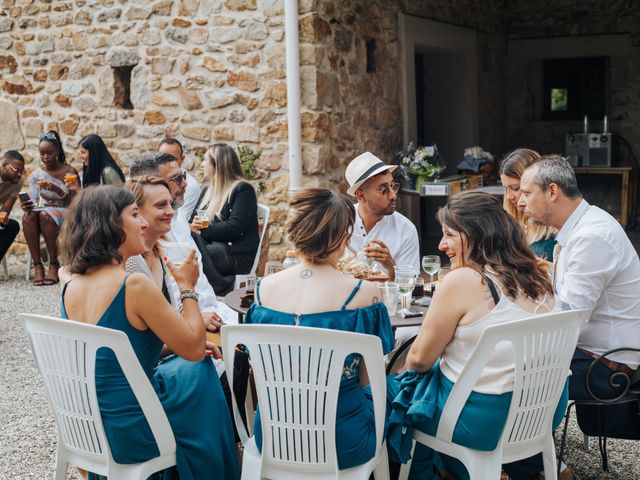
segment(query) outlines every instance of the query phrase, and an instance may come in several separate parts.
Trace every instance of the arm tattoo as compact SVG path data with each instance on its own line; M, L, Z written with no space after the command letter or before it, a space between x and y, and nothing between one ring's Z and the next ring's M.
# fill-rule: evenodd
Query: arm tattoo
M301 279L309 279L313 274L313 272L309 269L304 269L306 270L302 270L299 275Z
M378 297L374 296L373 296L372 300L372 304L376 304L380 302L379 301Z

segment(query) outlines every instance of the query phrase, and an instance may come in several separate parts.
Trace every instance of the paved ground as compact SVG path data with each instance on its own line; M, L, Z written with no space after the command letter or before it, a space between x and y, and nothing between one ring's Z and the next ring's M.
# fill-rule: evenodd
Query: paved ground
M26 312L57 315L59 302L60 286L34 287L24 280L24 259L10 258L9 265L11 277L9 281L0 280L0 479L51 478L53 470L56 440L54 422L36 366L29 349L25 334L16 317L18 312ZM608 475L601 471L597 442L594 438L589 453L581 450L582 436L573 420L570 425L567 462L574 470L578 479L610 479L633 480L640 479L640 442L611 440L609 445L610 457L610 471ZM70 474L69 478L78 478Z

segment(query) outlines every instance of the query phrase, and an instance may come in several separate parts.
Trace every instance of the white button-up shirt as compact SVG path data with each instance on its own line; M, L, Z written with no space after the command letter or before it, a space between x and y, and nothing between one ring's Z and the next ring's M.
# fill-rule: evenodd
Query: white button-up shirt
M203 271L203 267L201 255L191 235L191 231L187 220L182 214L179 209L175 214L171 226L171 230L166 236L170 242L187 243L194 249L198 260L199 270L199 276L195 288L196 291L199 296L199 307L202 312L215 312L222 318L225 323L234 324L238 324L237 314L229 307L225 304L218 301L214 291ZM168 286L176 298L180 298L180 292L177 284L169 274Z
M187 220L190 219L193 211L196 207L201 193L202 188L196 179L188 172L186 172L186 181L187 185L186 187L183 205L178 210Z
M371 230L367 233L358 210L358 204L355 204L356 216L353 234L350 241L351 247L357 251L362 252L366 244L372 240L380 240L387 246L396 265L410 265L415 267L418 272L420 271L420 257L419 242L416 228L411 221L401 214L395 211L392 215L386 215L373 226Z
M561 247L556 266L556 289L560 299L574 309L587 309L591 311L590 319L579 336L578 347L599 354L618 347L640 348L640 261L635 250L621 226L612 216L598 207L590 205L584 199L560 230L556 238ZM607 357L636 369L640 361L640 353L622 352Z

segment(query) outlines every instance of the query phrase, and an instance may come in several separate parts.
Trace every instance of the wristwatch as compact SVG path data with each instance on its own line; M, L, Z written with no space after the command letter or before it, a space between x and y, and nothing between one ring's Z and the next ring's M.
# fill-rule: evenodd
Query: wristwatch
M195 300L197 303L199 300L199 296L196 292L192 290L186 289L187 290L182 290L180 293L180 300L182 303L185 299L189 298Z

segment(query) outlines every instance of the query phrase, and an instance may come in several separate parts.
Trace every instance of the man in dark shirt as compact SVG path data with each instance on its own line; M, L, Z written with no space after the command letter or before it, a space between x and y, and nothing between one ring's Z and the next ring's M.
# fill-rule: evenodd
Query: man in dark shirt
M18 222L9 218L10 213L15 202L22 183L22 176L24 172L24 160L21 154L17 151L9 150L3 156L0 165L0 260L2 259L17 235L20 229Z

